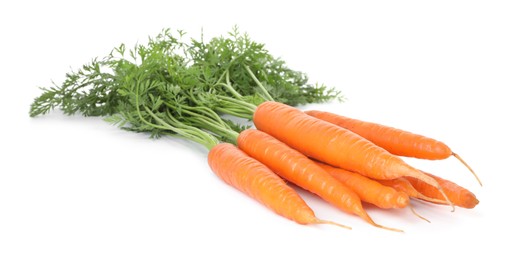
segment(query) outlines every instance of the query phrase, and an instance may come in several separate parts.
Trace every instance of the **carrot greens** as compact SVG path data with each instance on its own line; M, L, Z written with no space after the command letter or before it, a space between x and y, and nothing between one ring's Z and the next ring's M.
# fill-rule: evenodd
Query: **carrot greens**
M136 75L136 71L145 69L147 78L165 85L163 89L172 97L182 91L186 92L185 96L197 95L200 100L210 98L222 103L234 101L225 97L233 97L256 105L266 100L274 100L292 105L322 102L341 97L340 92L324 85L310 84L305 73L290 69L283 60L275 57L266 50L264 45L251 40L247 34L241 34L236 27L226 36L216 37L207 42L193 39L187 42L184 31L173 32L169 28L154 37L150 37L147 44L138 44L129 49L123 44L115 48L106 57L94 59L77 70L67 73L62 84L42 89L43 93L35 99L30 108L30 115L33 117L47 113L56 108L60 108L67 115L79 113L85 116L106 116L124 112L124 104L128 98L126 91L120 87ZM241 116L243 111L249 114L251 107L242 103L238 106L225 106L215 109L218 113L236 114ZM214 92L221 95L213 97Z

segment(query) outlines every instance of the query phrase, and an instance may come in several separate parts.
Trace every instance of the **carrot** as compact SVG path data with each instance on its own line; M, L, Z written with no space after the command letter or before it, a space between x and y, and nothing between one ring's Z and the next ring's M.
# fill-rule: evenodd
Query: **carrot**
M278 176L265 166L256 160L250 157L233 145L228 143L222 143L213 147L208 154L208 162L213 172L225 182L260 202L278 214L294 221L300 224L331 224L350 229L349 227L329 221L318 219L312 210L295 191L289 186Z
M256 127L306 155L325 163L361 174L374 179L393 179L405 176L411 176L421 180L436 188L443 194L443 190L436 180L407 164L398 157L377 146L371 142L348 130L308 115L297 109L280 103L268 101L259 105L255 111L253 118ZM454 212L454 206L450 203L452 207ZM444 194L445 200L448 197Z
M318 165L329 173L335 178L357 193L361 200L374 205L380 208L388 209L391 208L403 208L408 207L414 215L430 223L430 221L417 213L411 205L409 197L405 192L399 191L391 187L383 185L380 180L374 180L357 173L352 172L315 161ZM392 180L384 180L388 182Z
M359 174L325 164L317 162L317 164L335 178L357 193L361 200L377 206L377 207L385 209L394 208L405 208L409 203L409 198L407 194L403 192L400 192L391 187L385 186L376 181Z
M396 231L400 230L385 227L375 223L363 208L359 196L354 192L334 178L328 173L309 158L269 135L261 131L253 129L247 129L240 133L237 140L238 147L246 153L264 164L281 177L297 185L302 188L314 193L338 208L346 212L358 215L369 223L377 227L383 228Z
M385 149L392 154L423 159L436 160L445 159L453 156L466 166L475 177L481 186L482 184L478 176L473 170L459 155L455 153L444 143L431 138L416 134L410 132L395 128L375 123L363 121L343 116L328 112L311 110L304 112L309 115L331 123L347 129L369 140L375 144Z
M406 193L409 197L427 201L442 204L446 204L447 202L445 200L441 199L437 199L426 196L415 189L412 185L407 179L403 178L396 178L398 179L388 180L377 180L383 185L391 187L401 192L402 192Z
M465 208L473 208L480 202L473 193L465 188L462 187L453 182L428 173L426 174L436 179L438 183L442 186L445 193L452 203L453 203L457 206ZM433 187L415 178L407 177L406 179L410 182L415 189L420 192L426 196L439 200L437 203L443 204L444 196Z

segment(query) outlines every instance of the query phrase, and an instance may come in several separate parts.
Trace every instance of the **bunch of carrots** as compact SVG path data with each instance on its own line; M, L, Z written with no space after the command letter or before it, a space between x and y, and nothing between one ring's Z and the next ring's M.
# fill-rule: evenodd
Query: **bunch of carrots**
M481 184L480 180L471 168L445 144L433 139L398 129L322 111L301 111L292 105L323 101L337 97L335 92L324 92L324 88L307 85L292 85L306 83L300 73L287 69L282 61L269 56L263 47L234 32L231 39L218 39L206 44L194 40L192 48L165 32L147 46L139 45L130 54L133 60L125 59L123 47L115 48L121 57L110 56L75 73L70 73L62 86L45 89L43 94L35 100L31 107L31 116L43 115L59 105L68 115L79 112L87 116L105 116L106 120L126 130L149 133L153 136L178 136L203 145L209 150L208 163L213 172L226 183L252 197L280 215L301 224L332 224L347 228L348 226L317 218L314 212L286 181L313 193L344 212L358 216L373 226L395 231L401 230L380 225L371 218L363 207L363 201L384 209L411 208L410 198L434 203L473 209L478 203L476 196L468 190L450 181L422 171L407 164L399 156L433 160L455 157L467 166ZM224 117L225 114L253 120L254 128L243 126ZM190 54L183 58L178 53Z
M293 190L286 185L267 185L263 182L253 180L254 172L238 168L236 161L218 158L221 149L239 151L240 156L250 157L265 166L261 173L269 169L268 176L277 176L315 194L347 213L355 214L374 226L395 231L400 230L379 225L372 220L361 205L363 201L385 209L410 207L410 197L434 203L447 204L467 208L474 208L479 203L473 193L455 183L421 171L407 164L392 151L395 150L406 156L428 159L445 158L454 155L446 145L433 139L401 130L372 123L354 120L352 124L344 124L339 122L349 120L346 117L322 111L303 111L277 102L267 101L258 106L252 119L257 129L249 129L238 134L237 147L224 143L212 148L209 155L209 163L215 173L228 183L260 201L280 214L301 224L330 223L318 219L311 213L308 221L307 205L302 203L298 206L291 202L286 206L283 197L296 197ZM280 193L272 203L261 198L272 198L273 187ZM368 139L363 137L375 130L377 138Z

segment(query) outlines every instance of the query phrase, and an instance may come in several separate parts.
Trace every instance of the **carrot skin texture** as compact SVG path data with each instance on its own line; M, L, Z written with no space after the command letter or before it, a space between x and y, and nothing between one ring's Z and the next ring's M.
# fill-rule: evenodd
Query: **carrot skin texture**
M312 210L296 192L271 170L256 160L249 156L232 144L225 143L221 143L212 148L208 155L208 162L213 172L226 183L234 187L258 201L278 214L296 222L300 224L308 224L319 223Z
M433 160L439 160L448 158L453 154L451 149L444 143L431 138L409 132L399 129L371 122L363 121L328 112L311 110L313 111L305 111L306 114L347 129L365 138L375 144L385 149L392 154L402 156Z
M419 193L411 184L407 179L403 178L396 178L398 179L388 180L379 180L380 183L386 186L392 187L393 188L401 192L407 193L406 194L410 197L417 198L419 197Z
M399 129L371 122L363 121L328 112L312 110L313 111L305 111L306 114L349 130L361 136L382 148L395 155L431 160L440 160L448 158L452 156L456 157L463 165L467 167L474 176L480 185L482 186L481 180L470 166L459 155L455 153L444 143L434 139Z
M443 204L448 204L446 203L448 202L443 199L439 199L433 198L426 196L415 189L409 181L405 178L396 178L398 179L388 180L377 180L383 185L391 187L400 192L407 194L410 198L414 198L434 203ZM431 187L433 186L427 185Z
M252 129L248 129L240 133L237 141L238 147L252 157L258 160L280 176L304 189L316 194L333 205L344 211L352 214L356 214L364 218L369 219L362 207L361 200L357 194L334 178L310 159L271 136L261 131Z
M453 182L428 173L425 173L438 181L443 189L445 193L452 203L457 206L470 209L475 207L479 202L474 193L463 187ZM405 177L412 185L417 191L428 197L440 200L444 200L443 195L435 188L417 179L409 177Z
M383 185L377 181L368 178L362 175L339 168L317 162L318 165L329 173L335 178L350 188L358 194L361 200L377 206L377 207L385 209L396 208L404 208L409 205L409 198L406 193L397 191L396 189Z
M405 176L413 176L439 188L438 182L407 164L401 159L360 136L348 130L308 115L298 109L276 102L267 101L259 105L255 111L253 119L256 127L306 155L324 163L358 173L374 179L393 179Z

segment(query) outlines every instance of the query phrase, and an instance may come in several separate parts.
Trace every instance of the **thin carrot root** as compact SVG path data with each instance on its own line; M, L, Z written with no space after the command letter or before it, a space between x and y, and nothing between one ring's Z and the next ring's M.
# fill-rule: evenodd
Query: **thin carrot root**
M440 193L442 194L446 201L452 208L451 212L454 212L455 210L455 205L453 204L445 193L443 189L439 184L438 187L437 187Z
M352 228L348 226L338 223L331 221L326 220L316 219L314 223L315 224L328 224L337 226L343 228L351 230Z
M437 199L426 196L419 192L417 196L413 198L433 203L442 204L448 204L446 200Z
M374 222L371 223L371 224L376 227L384 229L391 231L399 232L404 233L404 231L400 229L394 228L383 226Z
M408 204L408 206L412 213L419 218L429 223L431 223L431 221L417 213L411 204Z
M480 179L471 167L457 154L453 152L452 155L458 159L463 165L465 165L474 176L478 182L480 186L483 186L481 181Z
M399 232L404 233L404 231L400 229L388 227L378 224L371 219L371 217L365 213L363 214L365 215L360 215L362 218L372 225L379 228L385 229L391 231Z
M408 175L411 177L413 177L419 179L424 182L438 189L438 190L442 195L447 203L448 204L452 207L451 212L454 212L455 210L455 206L450 200L439 183L432 177L428 175L421 171L420 172L421 174Z

